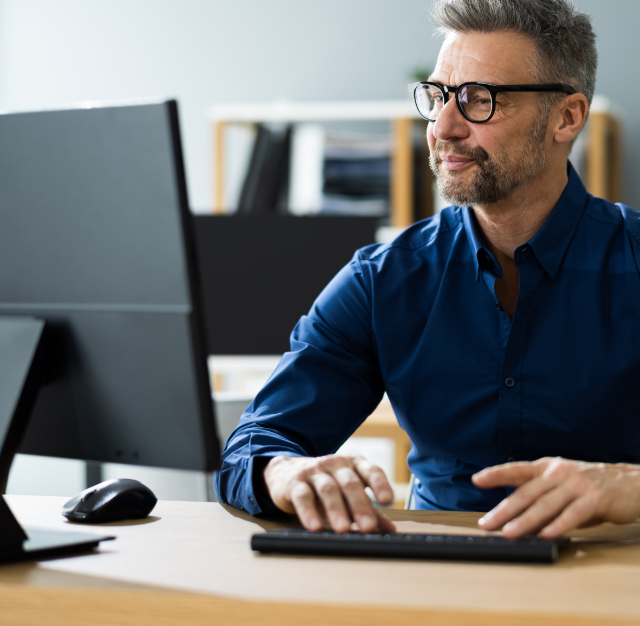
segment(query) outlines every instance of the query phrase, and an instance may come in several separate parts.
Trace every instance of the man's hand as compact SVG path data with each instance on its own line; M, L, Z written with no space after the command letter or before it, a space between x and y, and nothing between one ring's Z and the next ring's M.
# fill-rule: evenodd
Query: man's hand
M504 536L515 537L538 532L545 538L554 538L571 529L588 526L603 522L626 523L633 521L640 516L640 467L629 464L586 463L558 458L542 458L534 462L517 462L488 468L474 475L472 479L475 485L482 488L490 488L502 486L517 486L517 490L479 520L479 525L485 530L494 530L503 527Z
M334 531L343 533L350 530L352 523L356 522L361 532L394 532L395 526L389 519L373 506L365 491L366 486L371 488L378 502L389 505L393 500L393 490L383 471L362 457L329 455L316 458L278 456L270 460L264 470L264 479L273 502L283 511L296 514L305 528L314 531L322 528L323 518L327 518Z

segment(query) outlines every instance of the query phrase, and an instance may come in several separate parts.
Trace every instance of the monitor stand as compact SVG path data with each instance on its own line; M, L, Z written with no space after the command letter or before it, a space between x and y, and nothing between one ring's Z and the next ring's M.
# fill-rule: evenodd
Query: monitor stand
M46 352L45 321L27 317L4 317L0 318L0 562L6 562L64 555L74 552L85 552L97 547L100 541L114 538L79 533L22 527L12 513L3 496L6 490L11 464L22 440L41 385L44 380Z

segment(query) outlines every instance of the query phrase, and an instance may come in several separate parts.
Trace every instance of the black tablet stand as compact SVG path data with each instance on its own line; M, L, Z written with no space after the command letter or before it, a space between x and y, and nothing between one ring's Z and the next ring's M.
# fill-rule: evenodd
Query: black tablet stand
M45 321L27 317L0 317L0 484L1 494L5 494L12 461L23 439L39 390L45 379L47 350L45 339ZM77 533L28 528L24 530L14 516L2 495L0 495L0 562L23 560L89 550L97 546L99 541L112 538Z

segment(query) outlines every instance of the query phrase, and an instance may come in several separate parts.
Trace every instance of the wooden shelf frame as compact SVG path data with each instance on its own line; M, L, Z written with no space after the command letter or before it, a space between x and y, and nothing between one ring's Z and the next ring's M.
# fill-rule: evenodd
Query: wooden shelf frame
M610 101L601 96L594 96L585 130L587 137L587 142L585 158L586 172L584 183L588 191L595 196L601 197L613 202L620 202L622 198L622 125L620 119Z

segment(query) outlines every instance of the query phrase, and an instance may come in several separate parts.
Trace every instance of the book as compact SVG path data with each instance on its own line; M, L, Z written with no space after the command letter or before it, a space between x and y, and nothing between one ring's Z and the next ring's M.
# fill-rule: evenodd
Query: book
M321 124L303 123L295 126L292 132L288 209L289 213L296 215L306 215L318 213L321 209L322 201L325 138L325 129Z
M327 214L362 215L385 217L389 212L391 157L391 138L387 135L357 132L334 131L327 134L324 153L323 190L321 212Z
M291 125L270 127L264 124L259 124L253 149L249 164L238 203L238 213L276 213L286 208L287 203L289 162L291 149Z

